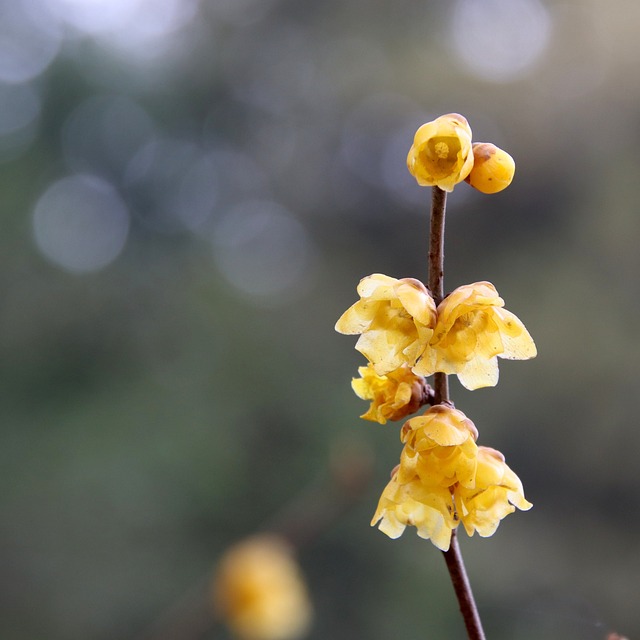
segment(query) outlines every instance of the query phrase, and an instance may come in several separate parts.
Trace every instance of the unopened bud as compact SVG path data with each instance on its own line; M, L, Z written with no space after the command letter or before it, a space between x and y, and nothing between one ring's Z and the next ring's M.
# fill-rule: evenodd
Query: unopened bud
M515 171L515 163L512 157L506 152L490 143L473 143L474 165L466 180L470 185L485 194L492 194L504 190L512 182Z

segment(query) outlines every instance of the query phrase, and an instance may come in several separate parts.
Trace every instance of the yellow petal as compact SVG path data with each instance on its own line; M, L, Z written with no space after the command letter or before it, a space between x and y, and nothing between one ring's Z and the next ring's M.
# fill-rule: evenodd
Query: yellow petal
M400 485L394 477L384 490L371 523L373 527L379 522L379 529L391 538L397 538L403 533L406 526L415 526L419 537L431 540L439 549L448 550L452 529L458 525L453 516L453 500L450 492L446 489L425 486L416 480L406 484Z
M403 441L407 442L411 437L419 442L423 439L427 439L440 446L452 446L459 445L471 438L477 437L477 432L474 425L462 412L445 405L435 405L423 414L407 421L403 427L402 434ZM414 447L419 450L420 445Z
M460 371L457 373L460 383L469 390L475 390L481 388L497 386L499 378L499 370L497 358L495 357L489 359L479 356L464 364Z
M376 273L366 277L361 280L357 288L357 292L361 298L372 298L376 300L386 300L394 297L393 289L398 281L396 278L390 277L383 274Z
M417 280L405 278L399 281L395 287L395 292L398 298L404 307L418 322L427 327L433 328L436 320L436 308L433 299L422 283Z
M532 358L537 355L537 350L534 341L524 325L516 315L504 309L496 310L496 315L501 323L500 330L504 346L504 350L500 357L507 359L512 359L523 360Z
M358 301L343 313L335 325L335 330L340 333L348 335L354 335L359 334L367 330L374 318L378 303L370 301Z

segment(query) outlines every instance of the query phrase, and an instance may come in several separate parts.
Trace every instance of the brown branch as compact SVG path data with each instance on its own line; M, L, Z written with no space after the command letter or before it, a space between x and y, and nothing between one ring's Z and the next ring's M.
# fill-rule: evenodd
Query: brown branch
M438 187L433 186L432 191L430 239L429 244L429 271L428 286L437 307L444 297L444 236L446 203L447 193ZM448 381L446 374L440 373L435 373L433 383L436 403L450 403Z
M436 306L441 302L444 297L444 241L445 217L447 193L438 187L433 187L432 191L431 214L430 243L429 241L429 276L428 285Z
M452 530L450 549L443 553L455 593L458 600L459 606L466 628L469 640L485 640L485 637L478 611L474 599L457 539L456 531Z
M486 640L458 543L455 529L453 530L449 550L443 553L460 609L466 627L469 640ZM437 187L433 187L432 192L430 233L429 250L429 274L428 285L437 306L444 299L444 232L445 226L446 192ZM450 403L447 374L435 372L433 384L436 403Z

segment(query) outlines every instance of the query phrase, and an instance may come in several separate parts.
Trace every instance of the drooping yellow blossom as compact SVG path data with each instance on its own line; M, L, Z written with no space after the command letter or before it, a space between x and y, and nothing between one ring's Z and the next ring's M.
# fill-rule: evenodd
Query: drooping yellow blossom
M515 171L515 163L512 157L503 150L490 143L476 143L472 144L474 159L473 167L466 180L470 185L485 194L492 194L502 191L511 184Z
M473 488L475 481L477 449L476 441L478 433L474 424L464 413L447 405L435 405L423 414L406 421L401 431L401 440L405 443L398 472L398 482L403 483L418 475L424 485L436 485L446 489L458 483Z
M444 551L449 549L452 530L458 525L454 518L454 503L449 489L434 485L426 485L416 475L411 481L400 484L397 480L397 470L383 492L371 523L372 527L380 520L379 529L394 540L404 533L406 526L415 526L419 537L431 540L433 544Z
M502 308L505 303L490 282L478 282L457 288L440 303L437 310L437 323L430 343L413 369L416 374L428 376L435 372L458 375L461 384L470 390L497 385L499 374L497 358L514 359L530 359L537 353L533 340L521 321L512 313Z
M476 445L477 431L473 423L461 412L447 405L436 405L422 415L408 420L402 428L401 438L404 443L400 464L393 471L391 480L384 489L371 524L379 524L379 529L392 538L398 538L408 526L415 526L420 537L430 539L434 545L445 551L449 548L451 533L461 521L470 537L476 530L483 538L492 535L503 518L516 509L527 510L533 506L525 499L522 484L517 476L505 463L501 453L493 449Z
M533 505L525 499L522 483L515 473L507 466L503 455L494 449L481 446L478 451L475 487L469 488L461 485L455 488L455 497L457 514L470 537L476 530L481 537L491 536L496 530L501 520L517 508L521 510L529 510Z
M415 134L414 141L407 158L407 165L410 172L416 179L420 186L436 186L448 192L452 191L454 186L465 179L473 167L474 159L471 140L472 132L466 119L461 115L453 113L442 116L421 126Z
M393 421L402 419L414 413L428 401L428 392L429 388L424 377L414 375L408 365L404 365L397 369L381 376L377 375L372 365L359 367L358 371L361 377L352 379L352 388L361 399L372 401L369 408L360 418L384 424L389 420Z
M411 278L397 279L381 274L374 274L362 279L356 289L361 299L349 308L338 321L335 327L338 332L345 334L361 334L355 347L369 359L378 375L385 375L405 364L413 366L432 336L436 318L436 313L434 301L423 284L417 280Z
M290 549L283 539L275 535L265 534L252 537L230 548L223 557L215 573L213 585L213 598L216 611L236 636L242 640L293 640L302 637L308 628L311 617L311 607L301 574Z
M423 414L406 422L401 431L401 438L405 445L401 455L401 462L383 493L372 521L373 526L380 520L379 529L391 537L396 538L402 534L407 525L416 526L418 535L431 540L439 548L446 551L449 547L451 532L457 525L453 494L456 486L463 484L467 487L473 487L475 482L477 449L476 443L477 431L472 422L461 412L446 405L436 405Z

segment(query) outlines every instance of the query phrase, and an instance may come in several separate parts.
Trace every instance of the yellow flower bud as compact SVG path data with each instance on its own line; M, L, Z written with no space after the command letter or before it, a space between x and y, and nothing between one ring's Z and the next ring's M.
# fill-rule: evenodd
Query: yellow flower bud
M382 376L378 376L370 363L365 367L359 367L358 371L361 377L352 379L352 388L361 399L370 400L371 404L367 412L360 417L364 419L384 424L389 420L393 421L402 419L415 412L429 400L429 388L424 377L413 374L407 364Z
M420 186L436 186L450 193L456 184L464 180L470 172L473 166L474 160L471 141L472 133L467 121L463 116L454 113L441 116L435 120L422 125L415 134L414 141L407 158L407 165L410 172L416 179Z
M470 185L485 194L492 194L504 190L512 182L515 171L515 163L512 157L503 150L490 143L473 143L474 165L466 180Z

